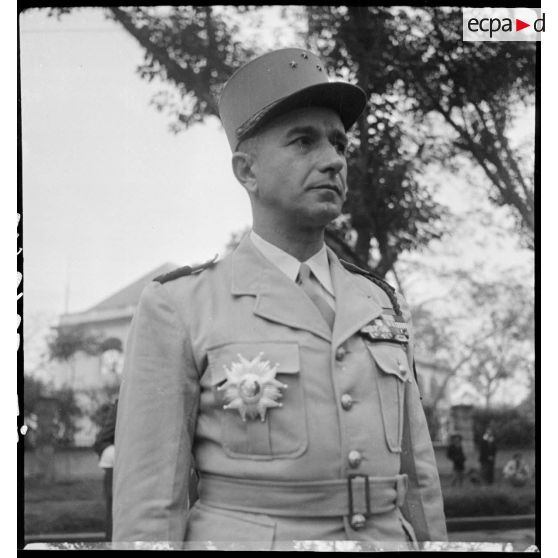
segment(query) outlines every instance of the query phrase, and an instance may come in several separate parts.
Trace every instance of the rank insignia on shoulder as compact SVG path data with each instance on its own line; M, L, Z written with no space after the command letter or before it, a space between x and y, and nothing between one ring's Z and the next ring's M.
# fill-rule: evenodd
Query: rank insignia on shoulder
M233 362L229 368L224 366L227 377L226 382L216 389L223 392L226 403L223 407L224 411L237 409L243 421L259 416L261 421L265 421L267 410L271 408L283 406L278 400L282 398L281 388L286 389L288 386L275 379L278 364L272 367L268 361L262 361L263 353L260 353L250 361L238 353L239 361Z
M340 259L340 263L350 272L356 273L368 278L372 282L382 289L389 299L392 305L396 317L396 321L404 322L405 318L402 311L401 304L403 300L393 287L386 281L377 274L369 270L365 270L355 265Z
M385 341L400 344L408 344L409 340L408 323L399 321L392 316L388 315L382 315L360 329L360 332L367 340L375 342Z
M209 260L205 263L194 266L184 266L168 273L157 276L152 280L162 284L176 279L180 277L192 275L197 274L206 269L212 268L214 264L215 265L218 255L216 254L213 259Z

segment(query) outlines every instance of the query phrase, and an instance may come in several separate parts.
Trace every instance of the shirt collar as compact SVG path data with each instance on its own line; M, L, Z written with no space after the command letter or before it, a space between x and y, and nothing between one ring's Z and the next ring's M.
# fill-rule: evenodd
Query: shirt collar
M300 263L296 258L274 245L264 239L252 230L250 233L250 239L258 250L294 282L299 273ZM326 247L324 243L319 251L310 258L304 262L308 265L324 289L332 296L334 296L333 286Z

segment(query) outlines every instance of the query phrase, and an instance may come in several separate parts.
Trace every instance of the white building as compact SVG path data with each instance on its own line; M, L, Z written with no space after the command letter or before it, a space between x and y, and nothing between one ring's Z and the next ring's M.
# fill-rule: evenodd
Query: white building
M142 291L146 285L156 277L177 268L174 264L167 263L151 271L85 311L62 314L56 327L61 333L80 328L86 335L95 336L102 341L100 353L91 355L80 350L67 361L56 361L50 369L50 377L55 388L70 387L74 390L78 404L88 413L94 412L101 404L115 398L118 389L120 372L122 368L124 351L131 320ZM97 429L89 417L85 416L79 422L75 442L76 446L90 446L94 441Z

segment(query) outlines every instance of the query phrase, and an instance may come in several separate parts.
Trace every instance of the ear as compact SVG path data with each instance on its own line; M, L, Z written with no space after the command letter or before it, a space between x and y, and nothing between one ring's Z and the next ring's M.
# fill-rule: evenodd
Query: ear
M249 193L253 193L257 187L256 178L254 171L254 165L255 159L253 155L245 152L237 151L233 153L232 160L232 166L235 177L244 187Z

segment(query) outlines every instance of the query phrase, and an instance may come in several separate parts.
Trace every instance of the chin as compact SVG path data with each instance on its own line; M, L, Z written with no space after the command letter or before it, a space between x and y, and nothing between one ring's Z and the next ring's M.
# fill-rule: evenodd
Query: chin
M339 206L332 204L319 204L322 206L310 212L310 214L305 218L310 222L312 222L316 226L325 227L332 221L338 217L341 213L341 209Z

